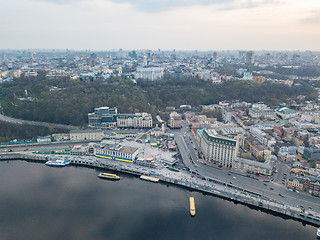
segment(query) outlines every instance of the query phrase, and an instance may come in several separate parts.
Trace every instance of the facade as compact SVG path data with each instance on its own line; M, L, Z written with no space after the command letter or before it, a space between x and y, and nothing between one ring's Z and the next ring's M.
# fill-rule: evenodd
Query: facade
M151 114L146 113L124 114L120 114L117 112L117 108L101 107L99 108L95 108L94 112L88 114L88 127L103 128L101 129L118 127L121 128L152 128L153 123Z
M101 130L71 130L70 133L70 140L102 140L105 136L103 131Z
M152 128L153 123L151 114L145 113L136 113L134 114L118 114L117 117L117 127L122 128Z
M251 106L253 107L249 109L249 115L253 118L262 118L274 120L276 116L275 112L269 107L263 103L261 102L257 102L259 103L255 103Z
M51 142L51 136L40 136L42 137L37 137L37 142L40 143L47 142Z
M281 107L283 108L276 109L276 114L283 119L288 119L293 118L298 116L298 114L293 110L286 107Z
M73 147L70 152L70 155L81 156L87 155L88 151L88 148L81 145L77 145Z
M163 77L164 73L163 68L159 67L150 67L146 66L144 67L138 67L137 69L137 73L136 78L139 79L143 79L150 80L152 81L159 80Z
M94 112L88 114L88 125L89 127L108 128L112 128L116 126L117 120L117 108L101 107L97 108L95 108Z
M172 112L170 115L169 124L170 122L170 128L173 129L181 128L181 115L176 112Z
M221 165L225 167L232 168L234 165L235 159L238 153L239 149L239 141L234 139L230 139L222 136L218 136L217 132L212 129L209 130L207 129L202 131L200 145L201 149L206 161Z
M302 178L294 177L290 177L287 183L287 186L288 188L302 191L304 190L304 180Z
M66 141L70 140L70 134L64 133L60 133L62 134L52 134L52 137L54 141Z
M266 160L264 163L259 162L247 159L237 157L235 160L235 164L234 168L237 169L245 171L249 173L260 174L268 176L271 176L273 172L275 166L276 160L276 156L272 156L270 155Z
M304 190L309 193L315 196L320 196L320 178L313 178L309 177L304 179Z
M134 162L139 152L139 149L133 147L123 146L116 144L110 145L112 144L96 144L94 147L94 154L96 157L113 160L128 162Z

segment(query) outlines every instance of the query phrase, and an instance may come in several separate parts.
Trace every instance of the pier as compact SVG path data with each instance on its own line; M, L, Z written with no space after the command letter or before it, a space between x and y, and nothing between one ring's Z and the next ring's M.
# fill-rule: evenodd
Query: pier
M307 211L295 206L288 205L284 202L275 200L263 195L225 183L215 179L197 175L193 177L190 173L178 172L173 172L165 168L156 170L130 163L125 163L112 160L101 159L93 156L78 156L66 155L60 156L45 154L34 154L30 152L9 152L0 154L0 160L4 161L15 160L22 160L43 163L50 160L57 159L61 159L70 160L71 165L89 167L101 169L110 169L138 176L144 175L151 178L159 179L159 181L184 187L192 190L201 192L246 205L253 208L279 215L286 218L290 218L315 226L320 226L320 213L311 210Z

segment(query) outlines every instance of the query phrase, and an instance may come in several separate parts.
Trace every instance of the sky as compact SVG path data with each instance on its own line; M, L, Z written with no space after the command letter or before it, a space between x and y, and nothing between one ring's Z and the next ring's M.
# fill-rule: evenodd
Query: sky
M0 49L61 49L84 50L108 50L121 48L125 50L139 49L166 50L197 50L201 51L214 50L320 50L320 0L0 0Z

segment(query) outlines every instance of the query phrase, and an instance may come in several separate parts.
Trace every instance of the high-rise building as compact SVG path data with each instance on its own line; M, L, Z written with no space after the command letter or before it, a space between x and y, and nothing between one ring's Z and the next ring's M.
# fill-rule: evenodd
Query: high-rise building
M254 52L252 51L247 51L246 54L246 63L249 64L253 64L254 62Z
M226 167L231 168L234 166L234 162L239 150L239 143L238 139L232 139L221 136L213 129L207 129L202 132L200 143L201 149L206 161Z

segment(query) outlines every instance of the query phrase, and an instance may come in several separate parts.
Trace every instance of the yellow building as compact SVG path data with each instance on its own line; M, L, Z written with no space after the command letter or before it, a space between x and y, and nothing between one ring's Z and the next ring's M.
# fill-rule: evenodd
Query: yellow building
M303 179L299 178L298 178L293 177L289 179L287 183L287 187L291 189L295 189L298 190L303 191L303 187L304 187L303 183Z

